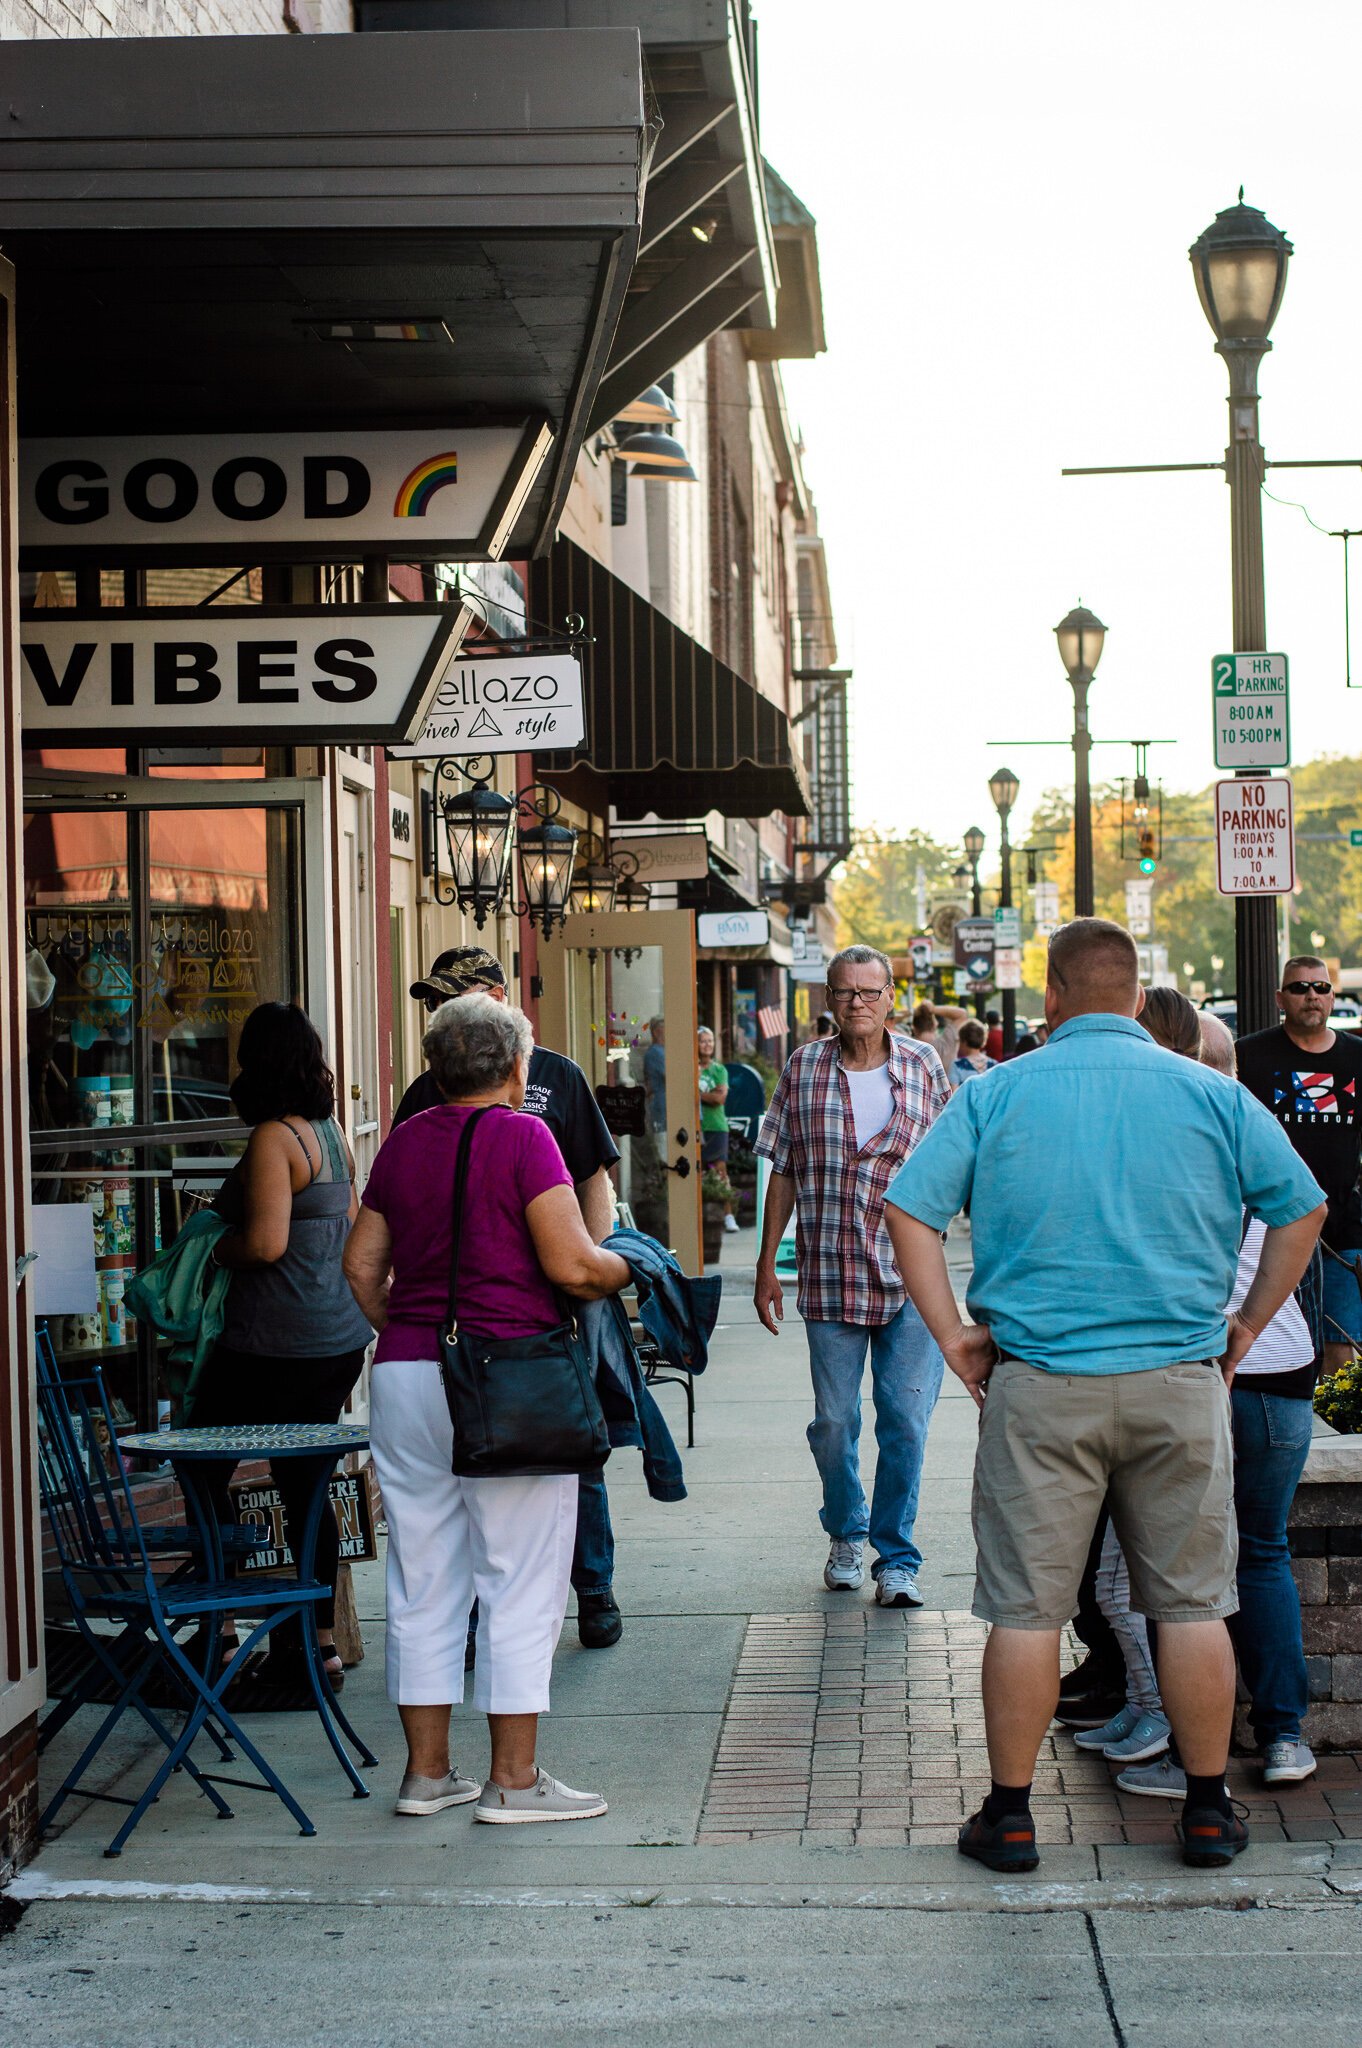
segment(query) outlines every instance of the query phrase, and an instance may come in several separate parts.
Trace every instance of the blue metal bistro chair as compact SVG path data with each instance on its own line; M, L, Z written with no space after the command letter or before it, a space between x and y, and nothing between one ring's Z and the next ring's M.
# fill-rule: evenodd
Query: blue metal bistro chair
M100 1367L94 1363L78 1377L62 1377L45 1337L38 1344L39 1453L42 1497L75 1627L99 1667L113 1681L115 1700L40 1818L44 1830L73 1792L132 1809L103 1853L115 1858L174 1770L184 1769L223 1819L233 1814L217 1785L274 1791L307 1837L317 1832L309 1817L224 1704L223 1696L254 1649L281 1623L301 1617L326 1595L319 1582L294 1580L252 1588L251 1605L262 1616L221 1671L216 1668L217 1621L243 1603L240 1582L201 1576L203 1551L177 1560L158 1549L139 1521ZM130 1711L141 1717L167 1754L136 1801L83 1786L82 1777L123 1716ZM206 1727L223 1761L234 1761L227 1737L259 1772L262 1783L203 1772L189 1754L195 1739ZM184 1725L175 1734L147 1697L154 1680L160 1697L183 1697ZM206 1646L203 1669L188 1655L176 1632L197 1621Z

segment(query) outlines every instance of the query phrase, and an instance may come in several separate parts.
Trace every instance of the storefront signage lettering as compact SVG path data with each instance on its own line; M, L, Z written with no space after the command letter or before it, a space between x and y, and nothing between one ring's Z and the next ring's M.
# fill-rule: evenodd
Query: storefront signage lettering
M707 878L710 869L709 846L706 833L700 832L624 837L612 834L611 847L613 853L627 852L638 860L638 876L649 883Z
M292 559L346 561L377 553L404 562L497 557L553 442L546 424L523 421L504 426L384 432L31 439L20 444L20 551L25 567L55 566L97 557L107 564L138 556L173 562L216 563Z
M460 607L379 605L302 610L266 608L119 611L83 616L64 610L39 611L21 622L22 722L26 744L70 745L94 732L135 744L191 735L202 744L263 735L294 743L383 742L409 737L457 650L470 615Z
M726 913L702 913L697 916L697 944L702 948L760 945L768 944L770 937L769 913L756 911Z
M572 655L480 656L450 665L432 700L419 736L409 744L389 747L395 758L433 758L456 752L491 755L572 748L585 738L581 663Z

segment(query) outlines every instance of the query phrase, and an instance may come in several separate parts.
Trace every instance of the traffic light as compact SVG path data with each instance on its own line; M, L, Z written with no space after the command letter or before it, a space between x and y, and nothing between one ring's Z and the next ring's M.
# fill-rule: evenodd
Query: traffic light
M1158 864L1156 845L1156 833L1150 825L1141 825L1137 833L1138 859L1139 872L1146 876L1152 876L1157 872Z

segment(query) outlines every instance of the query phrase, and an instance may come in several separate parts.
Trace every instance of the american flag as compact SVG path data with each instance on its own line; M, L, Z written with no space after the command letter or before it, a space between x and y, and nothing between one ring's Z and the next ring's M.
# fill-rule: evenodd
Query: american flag
M788 1028L784 1009L778 1006L766 1006L758 1010L757 1017L762 1037L769 1040L784 1037Z

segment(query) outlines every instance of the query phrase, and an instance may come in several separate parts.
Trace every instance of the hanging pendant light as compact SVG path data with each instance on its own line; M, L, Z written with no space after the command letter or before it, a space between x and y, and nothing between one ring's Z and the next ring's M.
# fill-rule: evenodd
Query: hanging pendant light
M621 408L615 416L617 422L666 426L679 418L676 406L660 385L654 384L629 404Z
M440 798L457 906L462 910L471 911L478 929L501 907L509 883L513 828L517 809L515 801L480 783L463 794Z
M534 812L535 822L522 824L517 835L522 897L528 916L539 925L546 939L565 919L571 890L578 835L576 829L561 825L552 817Z

